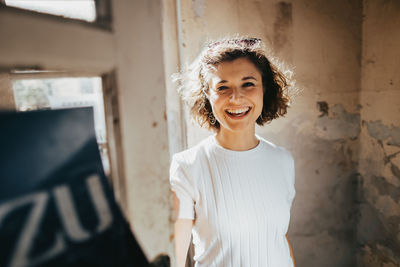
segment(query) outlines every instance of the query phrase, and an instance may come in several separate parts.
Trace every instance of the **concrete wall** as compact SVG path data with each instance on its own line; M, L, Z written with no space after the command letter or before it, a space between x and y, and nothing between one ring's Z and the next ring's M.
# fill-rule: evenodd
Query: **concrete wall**
M296 182L297 196L293 205L289 235L293 245L297 266L355 266L356 260L357 187L358 176L357 171L360 128L360 108L359 104L361 67L361 26L362 4L360 0L344 1L305 0L281 2L272 0L268 1L242 0L236 1L186 0L181 3L184 58L189 61L193 59L208 38L215 38L236 33L259 37L289 66L295 66L297 84L303 90L294 100L287 116L261 128L257 128L257 132L267 139L292 151L296 162ZM188 123L188 143L190 147L210 133Z
M364 0L363 5L364 18L362 32L362 72L360 101L361 107L361 141L359 164L359 172L363 182L360 199L360 221L358 227L357 239L360 245L360 250L358 254L359 266L374 267L392 267L400 265L400 77L399 73L400 65L400 1L378 1Z

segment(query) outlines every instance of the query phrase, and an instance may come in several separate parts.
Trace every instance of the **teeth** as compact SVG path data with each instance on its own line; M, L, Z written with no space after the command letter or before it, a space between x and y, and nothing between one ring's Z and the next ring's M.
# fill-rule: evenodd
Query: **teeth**
M245 112L247 112L249 109L249 107L242 109L227 109L228 112L234 114L239 114Z

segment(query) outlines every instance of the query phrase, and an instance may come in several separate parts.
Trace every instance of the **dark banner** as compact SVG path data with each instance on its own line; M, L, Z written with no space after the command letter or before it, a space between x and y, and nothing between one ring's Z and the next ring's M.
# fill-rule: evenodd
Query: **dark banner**
M14 113L0 113L0 267L44 266L147 266L147 261L115 201L112 191L103 170L94 130L93 114L91 108L54 110Z

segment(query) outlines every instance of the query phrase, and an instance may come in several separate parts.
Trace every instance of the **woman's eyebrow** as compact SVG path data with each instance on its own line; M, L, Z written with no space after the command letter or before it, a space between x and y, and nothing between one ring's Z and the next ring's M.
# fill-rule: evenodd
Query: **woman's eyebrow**
M253 79L256 81L258 80L252 76L245 76L247 77L243 77L242 80L242 81L246 80ZM227 80L222 80L217 83L218 84L227 83Z
M243 77L242 80L246 80L253 79L257 81L257 79L252 76L245 76L247 77Z
M227 80L222 80L217 83L218 84L223 83L227 83Z

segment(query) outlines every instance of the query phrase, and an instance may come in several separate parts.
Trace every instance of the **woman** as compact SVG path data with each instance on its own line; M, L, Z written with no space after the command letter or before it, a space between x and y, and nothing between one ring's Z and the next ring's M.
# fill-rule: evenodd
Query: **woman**
M175 77L181 84L179 91L189 108L192 118L215 133L190 149L174 154L170 169L170 181L174 199L174 207L176 212L175 231L175 246L177 267L184 267L191 235L195 249L195 266L248 267L289 267L294 266L293 254L287 233L289 222L291 205L295 195L294 180L294 159L288 151L269 142L255 134L255 124L261 125L286 114L289 103L287 92L291 84L290 77L282 73L267 57L262 47L260 38L234 38L221 40L208 45L190 67Z

